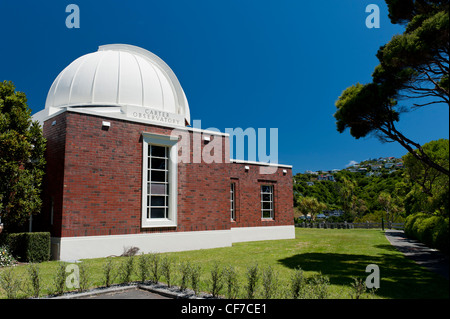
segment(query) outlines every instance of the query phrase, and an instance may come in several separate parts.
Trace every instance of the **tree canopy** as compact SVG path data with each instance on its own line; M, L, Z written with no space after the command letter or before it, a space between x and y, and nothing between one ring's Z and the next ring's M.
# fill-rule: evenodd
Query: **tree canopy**
M319 180L317 174L297 174L293 177L294 203L296 212L305 215L314 210L309 206L313 199L317 199L316 204L323 203L319 210L341 210L345 212L342 219L349 222L374 221L380 222L382 218L391 222L401 222L408 215L420 212L428 214L433 214L445 217L449 217L449 177L425 164L407 152L401 159L391 159L386 162L374 159L359 162L358 167L368 169L359 171L349 168L332 173L334 180ZM423 144L423 148L433 160L448 169L449 165L449 139L440 139Z
M418 160L442 173L449 175L449 170L432 159L420 144L406 137L396 126L402 113L433 104L440 104L449 105L449 5L447 1L417 0L387 0L391 22L406 25L405 33L399 35L395 35L390 42L380 48L376 55L380 63L375 69L372 75L372 82L367 84L358 83L345 89L336 102L337 111L334 115L338 131L342 133L348 128L351 135L357 139L372 134L384 142L398 142Z
M9 81L0 82L0 217L6 227L19 226L25 222L31 214L35 214L39 212L42 204L40 195L45 163L44 157L45 143L39 123L31 120L31 111L27 105L26 95L22 92L17 92L13 83Z

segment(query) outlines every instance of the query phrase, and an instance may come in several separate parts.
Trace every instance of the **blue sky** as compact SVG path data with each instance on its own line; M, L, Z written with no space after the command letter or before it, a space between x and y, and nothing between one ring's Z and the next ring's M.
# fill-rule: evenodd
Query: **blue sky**
M372 137L356 140L347 132L341 134L337 132L333 115L335 111L334 103L345 88L358 82L366 83L371 81L371 73L378 62L375 55L380 46L389 41L393 35L404 32L402 27L390 24L385 1L367 0L335 0L313 1L289 0L239 0L100 1L0 1L0 26L2 33L0 44L0 81L12 80L18 90L26 93L33 113L43 109L47 93L54 79L67 65L80 56L97 50L101 44L122 43L140 46L158 55L173 69L183 87L190 105L191 119L201 121L203 129L213 127L223 131L227 128L278 128L278 159L280 163L293 165L293 174L307 170L327 170L344 167L350 162L385 156L402 156L407 152L397 143L384 144ZM449 136L448 106L434 105L402 116L399 127L407 136L421 143ZM380 29L368 29L364 23L368 14L364 10L368 4L377 4L380 9ZM80 29L68 29L64 23L68 14L64 11L71 2L80 7Z

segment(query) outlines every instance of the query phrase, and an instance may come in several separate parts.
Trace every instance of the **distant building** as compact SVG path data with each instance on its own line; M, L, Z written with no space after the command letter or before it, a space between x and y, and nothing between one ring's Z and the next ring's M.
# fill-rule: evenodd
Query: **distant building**
M321 174L323 175L319 175L318 178L319 181L334 181L334 176L330 174Z

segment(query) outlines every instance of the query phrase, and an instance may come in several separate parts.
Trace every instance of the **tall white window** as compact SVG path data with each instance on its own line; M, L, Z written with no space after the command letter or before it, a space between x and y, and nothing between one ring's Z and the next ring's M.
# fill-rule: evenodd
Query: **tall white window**
M274 214L273 185L261 185L261 208L262 218L274 218Z
M177 201L176 197L177 191L177 139L176 137L162 135L149 133L143 133L143 165L142 208L142 227L176 227L177 213Z
M169 148L164 146L152 145L148 144L148 168L147 172L148 176L147 194L148 192L147 201L147 218L155 219L156 218L168 218L169 198L169 184L168 175Z
M236 220L235 202L235 183L231 183L230 186L230 208L231 218L232 220Z

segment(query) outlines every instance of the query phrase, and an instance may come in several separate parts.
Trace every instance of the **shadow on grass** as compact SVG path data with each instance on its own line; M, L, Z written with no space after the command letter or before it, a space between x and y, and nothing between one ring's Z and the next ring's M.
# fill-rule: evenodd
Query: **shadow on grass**
M364 280L370 274L365 272L367 265L372 264L378 265L380 272L380 287L376 293L379 297L398 299L421 298L449 298L448 281L408 260L401 255L388 253L375 256L351 254L327 253L303 253L294 255L288 258L280 259L279 262L285 266L293 269L299 266L305 271L309 271L320 272L324 275L328 276L331 284L349 286L353 282L353 278L359 278ZM385 247L379 247L392 252L392 246L388 245L380 245Z

